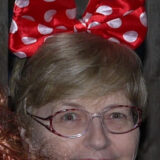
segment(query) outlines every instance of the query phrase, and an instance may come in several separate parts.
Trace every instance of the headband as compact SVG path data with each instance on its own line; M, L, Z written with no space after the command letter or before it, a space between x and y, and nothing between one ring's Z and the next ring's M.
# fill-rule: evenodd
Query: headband
M86 32L94 34L99 35L104 38L118 43L122 43L127 45L133 49L137 48L143 41L145 37L147 30L147 25L146 14L144 6L144 0L90 0L81 19L76 19L76 7L75 0L15 0L14 13L10 29L10 33L9 46L14 54L21 58L28 57L32 56L37 50L45 41L49 37L53 36L54 34L66 32L72 33L75 32Z

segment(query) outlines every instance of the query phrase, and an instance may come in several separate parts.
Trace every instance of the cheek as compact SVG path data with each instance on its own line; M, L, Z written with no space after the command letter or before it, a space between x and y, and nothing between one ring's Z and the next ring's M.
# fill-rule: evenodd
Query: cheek
M49 156L51 160L68 160L73 159L73 158L77 153L77 151L80 150L79 143L74 139L75 140L68 139L64 139L60 137L55 137L55 136L51 138L46 141L47 142L42 144L44 144L41 151L41 155L45 156L45 157ZM78 150L77 149L78 147Z
M134 155L135 155L137 150L139 139L139 130L135 130L137 131L133 131L129 133L118 135L113 135L111 139L112 139L112 145L115 151L119 153L120 157L123 157L120 159L127 160L132 160L133 156Z
M32 154L36 154L36 157L39 157L43 159L56 160L60 160L65 159L63 160L67 159L67 160L71 158L71 154L73 157L74 150L77 149L78 143L78 142L72 139L68 139L57 136L51 133L47 130L45 129L41 129L38 127L37 126L30 135L31 135L30 137L31 145L30 145L34 153ZM37 130L38 130L38 132L34 132ZM36 153L34 152L35 150L36 152Z

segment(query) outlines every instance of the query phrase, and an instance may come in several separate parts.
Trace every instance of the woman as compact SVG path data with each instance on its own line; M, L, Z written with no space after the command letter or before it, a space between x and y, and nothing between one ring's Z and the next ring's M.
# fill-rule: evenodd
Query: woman
M141 112L146 102L146 90L141 70L141 62L137 55L131 50L125 46L108 41L98 36L86 33L64 33L55 35L51 38L47 39L44 45L39 49L37 53L30 58L28 62L24 65L13 96L16 103L17 113L20 120L20 134L25 143L24 146L29 148L29 159L39 158L53 160L118 160L135 160L138 147L140 132L138 128L141 122L142 117ZM17 79L16 75L14 78Z

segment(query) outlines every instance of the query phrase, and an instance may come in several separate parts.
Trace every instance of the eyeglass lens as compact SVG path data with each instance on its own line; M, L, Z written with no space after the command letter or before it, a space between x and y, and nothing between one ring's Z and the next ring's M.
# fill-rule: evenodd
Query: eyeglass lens
M82 110L66 110L68 111L61 112L57 114L53 117L52 122L53 127L56 132L61 134L65 136L70 136L80 134L84 132L87 128L91 119L91 115L87 112ZM126 132L134 128L137 123L138 123L139 119L139 114L136 108L122 107L116 107L102 113L102 121L104 128L105 129L113 133L121 133Z

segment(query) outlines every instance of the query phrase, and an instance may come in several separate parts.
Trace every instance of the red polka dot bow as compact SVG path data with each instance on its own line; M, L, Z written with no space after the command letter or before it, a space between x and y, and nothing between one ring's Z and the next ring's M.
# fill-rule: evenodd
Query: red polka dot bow
M119 43L124 43L134 49L140 45L144 39L147 31L147 24L146 15L144 7L144 0L90 0L83 15L81 19L76 19L76 5L74 0L16 0L14 8L14 14L10 30L10 48L18 57L22 58L28 56L32 56L36 51L44 42L46 39L56 33L69 32L86 32L101 36L109 40Z

